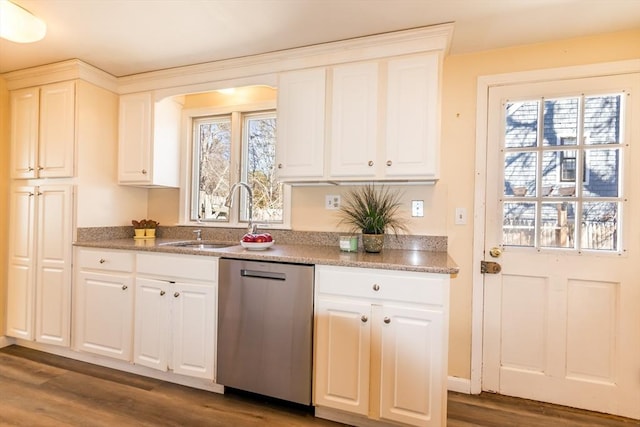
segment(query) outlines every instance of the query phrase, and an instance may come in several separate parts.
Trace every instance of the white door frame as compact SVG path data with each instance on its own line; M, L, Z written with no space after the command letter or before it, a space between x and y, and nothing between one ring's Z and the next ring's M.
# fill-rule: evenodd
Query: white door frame
M559 68L491 75L478 77L477 92L476 123L475 187L474 202L474 221L472 291L472 331L471 354L471 382L470 393L479 394L482 390L482 363L484 294L484 276L480 272L480 263L484 258L486 181L488 101L489 89L496 86L568 79L616 75L640 72L640 60L621 61Z

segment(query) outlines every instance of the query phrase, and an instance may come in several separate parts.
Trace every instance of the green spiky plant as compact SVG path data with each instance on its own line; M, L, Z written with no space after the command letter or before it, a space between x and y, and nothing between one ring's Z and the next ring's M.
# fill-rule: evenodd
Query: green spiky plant
M361 232L364 234L384 234L386 230L391 230L395 235L400 231L408 231L407 227L401 222L398 213L401 204L400 200L401 194L390 191L387 187L381 186L377 188L372 184L369 184L357 187L347 193L344 197L344 201L339 210L340 218L341 216L340 224L347 224L355 232Z

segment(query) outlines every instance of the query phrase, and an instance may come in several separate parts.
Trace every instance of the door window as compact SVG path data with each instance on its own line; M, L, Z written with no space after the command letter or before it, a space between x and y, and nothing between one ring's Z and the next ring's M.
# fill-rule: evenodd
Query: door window
M621 173L625 148L622 118L624 117L625 93L621 93L578 95L570 97L509 100L504 103L503 163L502 230L502 245L541 249L550 248L578 251L587 250L620 252L620 224L624 202Z

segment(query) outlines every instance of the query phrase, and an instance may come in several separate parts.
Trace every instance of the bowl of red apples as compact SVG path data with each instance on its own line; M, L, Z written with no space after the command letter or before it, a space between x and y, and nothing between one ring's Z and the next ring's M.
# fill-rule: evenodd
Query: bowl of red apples
M272 237L269 233L246 233L242 238L240 244L245 248L251 250L264 250L269 248L275 243Z

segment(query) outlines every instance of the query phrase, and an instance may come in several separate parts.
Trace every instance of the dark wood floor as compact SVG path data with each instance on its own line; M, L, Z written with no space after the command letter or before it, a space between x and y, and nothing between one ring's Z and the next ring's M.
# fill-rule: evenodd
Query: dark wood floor
M285 406L267 400L232 394L220 395L121 372L16 346L11 346L0 350L0 426L226 426L340 426L338 424L314 418L309 411L299 407ZM530 401L487 394L478 396L450 393L448 426L458 427L469 426L640 426L640 422Z

